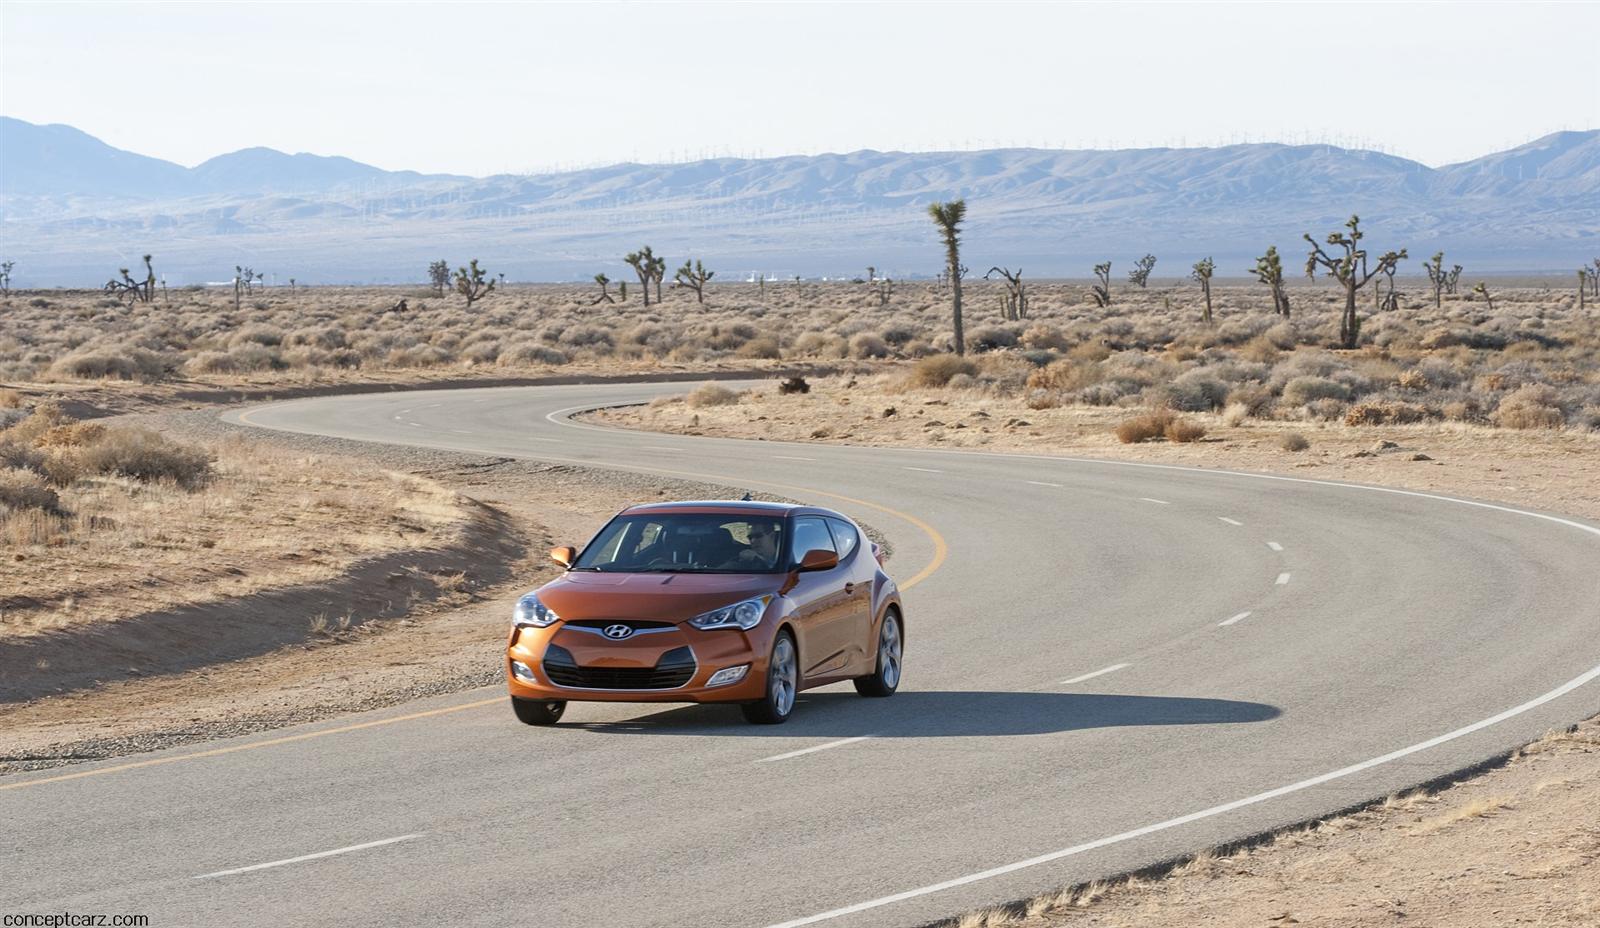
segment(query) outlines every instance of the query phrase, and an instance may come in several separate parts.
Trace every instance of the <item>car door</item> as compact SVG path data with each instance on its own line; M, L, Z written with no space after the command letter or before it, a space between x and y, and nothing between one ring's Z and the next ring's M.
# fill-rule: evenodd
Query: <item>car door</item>
M826 520L833 535L840 562L846 607L846 616L842 619L847 637L848 664L859 665L865 664L870 656L875 661L876 643L872 636L873 615L873 583L878 563L865 550L865 545L857 528L843 519L828 517Z
M840 566L829 570L799 573L795 586L787 594L796 604L796 622L801 632L801 665L806 677L825 676L843 669L851 659L850 595L845 593L845 572ZM837 552L831 531L823 517L803 515L792 518L789 555L790 563L795 565L808 551L820 549Z

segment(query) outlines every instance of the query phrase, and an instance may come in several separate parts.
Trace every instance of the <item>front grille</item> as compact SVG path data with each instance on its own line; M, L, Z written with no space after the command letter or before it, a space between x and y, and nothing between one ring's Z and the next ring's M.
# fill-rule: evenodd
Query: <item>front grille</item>
M670 622L632 619L590 619L586 620L568 620L563 623L565 627L574 628L583 628L599 630L615 624L620 624L628 626L636 632L646 629L656 629L665 630L675 628L675 624Z
M697 669L694 656L688 647L679 647L663 654L654 668L579 666L570 651L552 643L545 654L543 665L547 677L557 686L591 689L638 690L672 689L686 685Z

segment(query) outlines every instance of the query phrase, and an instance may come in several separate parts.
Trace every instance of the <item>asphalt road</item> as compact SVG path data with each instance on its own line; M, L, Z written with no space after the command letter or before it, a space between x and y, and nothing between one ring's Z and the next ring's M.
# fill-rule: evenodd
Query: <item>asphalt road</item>
M1600 531L1573 520L1417 494L1244 474L1013 455L819 446L637 434L566 422L572 407L642 400L683 386L600 385L383 394L283 402L247 412L246 422L268 428L707 478L834 506L879 526L896 544L891 569L907 590L906 682L893 700L863 700L845 685L807 693L788 725L749 727L735 708L574 705L553 731L520 726L496 688L209 746L0 780L0 912L148 913L152 925L413 924L571 926L903 926L1125 870L1347 806L1450 772L1600 710Z

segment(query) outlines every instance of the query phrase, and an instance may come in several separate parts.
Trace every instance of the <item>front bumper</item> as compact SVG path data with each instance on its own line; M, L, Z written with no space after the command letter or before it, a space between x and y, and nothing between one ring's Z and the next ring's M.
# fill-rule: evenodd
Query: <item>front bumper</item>
M523 628L514 630L508 643L506 667L508 690L513 697L548 700L636 702L740 702L756 700L764 696L767 644L757 633L763 626L749 632L734 630L702 631L675 626L637 634L617 642L587 629L559 623L547 629ZM749 664L750 668L738 682L712 687L706 684L719 670ZM683 674L666 672L667 668L683 666L684 651L692 656L693 670L682 683ZM515 662L530 670L534 679L526 680L513 670Z

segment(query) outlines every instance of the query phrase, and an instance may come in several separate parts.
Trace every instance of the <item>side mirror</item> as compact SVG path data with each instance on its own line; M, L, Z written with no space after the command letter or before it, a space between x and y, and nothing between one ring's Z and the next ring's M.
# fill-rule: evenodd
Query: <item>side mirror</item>
M832 569L838 565L840 559L835 551L824 549L814 549L807 552L801 559L797 569L801 572L825 571Z
M569 546L559 546L551 549L550 555L553 560L565 567L570 569L575 561L577 556L576 548Z

